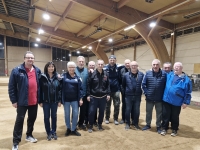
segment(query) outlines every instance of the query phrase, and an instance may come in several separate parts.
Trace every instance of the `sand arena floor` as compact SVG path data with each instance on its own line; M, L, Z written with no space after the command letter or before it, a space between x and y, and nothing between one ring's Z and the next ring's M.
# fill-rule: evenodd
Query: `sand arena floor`
M39 107L38 112L38 116L35 125L33 135L38 139L38 143L30 143L25 141L26 123L26 119L25 119L23 132L22 141L19 146L19 150L87 150L129 150L200 150L200 108L194 107L189 107L181 112L180 119L180 129L177 137L171 137L169 133L165 136L162 136L156 133L155 122L155 110L152 122L152 129L149 131L135 131L132 126L129 131L125 131L124 125L115 125L114 126L112 116L110 120L112 122L108 125L103 123L103 126L105 130L101 132L94 128L96 130L92 133L89 133L86 131L79 130L82 135L81 137L71 136L66 137L64 136L66 129L64 121L64 110L62 106L58 110L58 115L57 130L58 140L47 141L44 127L43 118L43 112L41 107ZM12 133L15 120L16 116L16 109L12 107L8 97L7 90L7 86L0 86L0 150L6 150L11 149L12 145ZM138 123L141 127L145 125L145 102L144 97L141 103L140 123ZM121 114L119 118L121 119Z

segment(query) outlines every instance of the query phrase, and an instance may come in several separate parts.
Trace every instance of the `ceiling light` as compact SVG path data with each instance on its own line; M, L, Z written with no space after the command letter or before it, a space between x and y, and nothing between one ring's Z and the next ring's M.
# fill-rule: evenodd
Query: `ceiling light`
M92 48L92 46L87 47L91 50Z
M113 39L111 38L110 37L108 41L110 42L113 42Z
M83 46L82 49L86 48L86 46Z
M81 53L79 52L81 51L77 51L77 54Z
M48 0L51 1L53 0Z
M36 41L40 42L41 41L40 38L36 38Z
M99 39L98 42L101 42L103 40Z
M36 43L33 45L36 47L38 47L38 44Z
M69 54L69 57L71 57L71 54Z
M71 45L69 45L69 47L74 47Z
M129 30L135 27L135 25L132 25L128 27L123 30L125 31Z
M174 32L172 32L171 35L174 35Z
M38 33L41 34L45 33L44 32L44 30L43 29L39 29Z
M152 28L156 26L156 23L155 22L151 22L149 26Z
M65 58L64 56L63 58Z
M43 17L45 20L49 20L50 18L49 14L45 13L44 15L43 13Z

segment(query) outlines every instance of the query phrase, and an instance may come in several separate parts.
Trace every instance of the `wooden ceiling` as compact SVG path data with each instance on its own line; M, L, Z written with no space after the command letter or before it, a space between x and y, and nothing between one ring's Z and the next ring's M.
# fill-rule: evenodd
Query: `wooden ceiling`
M82 49L83 46L88 46L93 43L98 42L99 38L101 41L100 46L105 48L126 44L127 42L131 42L135 40L142 39L140 35L133 29L124 32L125 28L133 24L140 25L140 22L147 21L155 21L159 16L161 20L160 20L156 29L163 32L174 32L178 26L180 28L186 26L195 25L200 23L200 0L154 0L151 4L143 0L69 0L12 0L12 6L9 0L1 0L0 5L0 34L28 40L32 42L36 42L36 37L41 39L40 43L74 51L79 50L83 53L92 53L87 51L87 49ZM21 32L15 30L16 25L23 27L26 32ZM134 13L139 13L141 17L140 21L134 18ZM42 15L46 13L50 16L50 20L45 20ZM21 17L20 17L17 9L24 9ZM39 27L44 30L44 34L38 34ZM112 43L107 42L109 38L114 38ZM190 14L194 15L189 18L183 17ZM20 34L22 36L15 36Z

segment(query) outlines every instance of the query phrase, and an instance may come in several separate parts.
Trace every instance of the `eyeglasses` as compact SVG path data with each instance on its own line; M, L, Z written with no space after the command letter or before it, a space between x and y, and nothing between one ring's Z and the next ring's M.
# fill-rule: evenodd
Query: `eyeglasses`
M24 58L34 60L36 58L32 57L26 57Z

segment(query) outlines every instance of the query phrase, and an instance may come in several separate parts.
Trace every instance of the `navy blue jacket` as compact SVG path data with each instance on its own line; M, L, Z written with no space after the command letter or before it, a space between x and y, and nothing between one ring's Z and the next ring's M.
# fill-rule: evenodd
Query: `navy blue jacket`
M142 72L138 71L137 76L134 81L132 78L135 78L133 77L131 72L127 72L124 76L122 82L122 86L124 90L126 96L127 95L131 96L136 95L142 95L142 91L141 86L144 75ZM135 84L135 88L134 86ZM134 82L136 83L133 83Z
M19 66L14 68L11 73L9 80L8 89L9 96L12 103L17 103L18 106L28 106L28 86L29 88L28 81L28 77L27 73L25 69L25 65L24 63ZM36 75L37 89L37 100L39 103L40 91L39 80L39 76L41 73L40 69L34 66L33 66L35 70Z
M109 76L110 90L112 92L116 92L120 90L120 71L116 64L115 64L112 70L110 65L107 65L105 69L105 70L108 74Z
M146 100L155 102L159 102L162 101L163 96L166 83L166 73L162 70L160 69L158 73L157 74L152 70L147 71L146 74L143 79L142 84L142 88L146 97Z
M124 76L128 71L129 73L129 70L125 67L121 69L120 72L120 90L123 95L125 91L122 85L123 80Z

